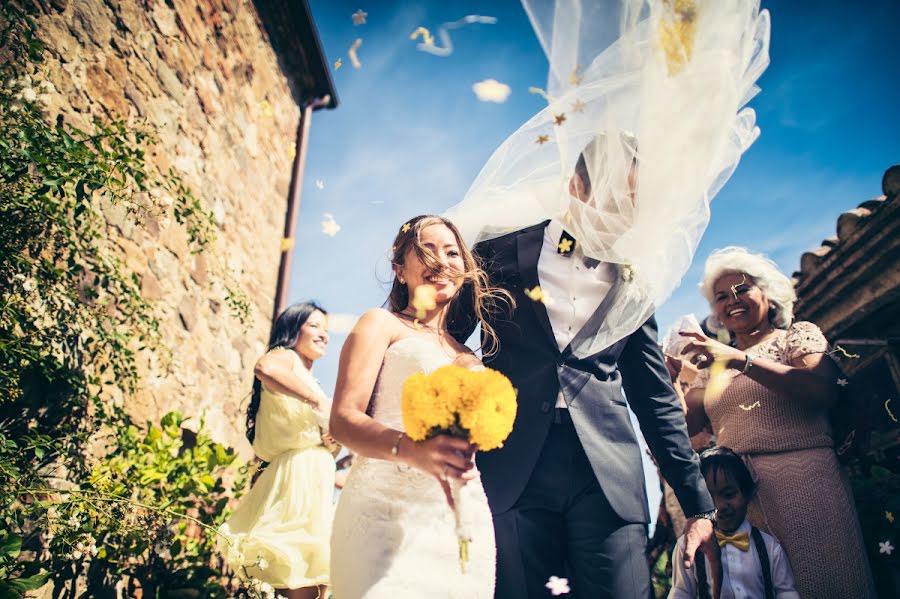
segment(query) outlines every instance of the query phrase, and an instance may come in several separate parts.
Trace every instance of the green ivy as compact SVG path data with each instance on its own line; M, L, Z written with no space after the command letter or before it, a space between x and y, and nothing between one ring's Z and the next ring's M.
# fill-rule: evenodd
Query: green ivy
M139 386L138 356L143 352L161 353L159 308L141 296L141 276L127 265L109 229L107 215L116 210L136 226L172 216L184 229L191 252L211 251L217 230L212 216L174 169L162 173L147 160L158 141L150 125L132 126L121 120L96 121L85 131L62 122L49 123L42 112L41 96L45 89L41 67L44 46L37 34L38 3L3 2L0 11L0 597L18 597L49 579L75 596L76 578L88 585L84 596L108 596L120 580L149 597L165 596L164 589L194 589L187 596L224 596L229 583L214 554L215 528L224 516L229 498L239 493L245 481L231 450L210 440L201 426L196 434L186 430L178 413L167 414L158 425L136 425L121 407ZM223 275L227 302L235 316L245 323L251 309L245 295Z

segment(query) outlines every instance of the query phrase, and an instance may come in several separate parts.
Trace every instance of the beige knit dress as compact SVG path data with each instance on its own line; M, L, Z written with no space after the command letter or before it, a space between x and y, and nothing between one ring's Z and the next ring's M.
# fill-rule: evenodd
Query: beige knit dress
M719 398L704 398L704 409L712 424L717 445L728 447L742 455L758 484L757 492L749 507L748 518L753 525L778 538L787 553L796 579L797 590L804 599L855 599L876 597L856 510L848 482L837 461L826 407L813 408L771 390L734 370L726 373L733 379ZM799 356L827 351L827 341L817 326L808 322L797 322L786 330L746 351L753 356L789 364ZM693 388L705 388L709 379L709 371L704 369L694 382Z

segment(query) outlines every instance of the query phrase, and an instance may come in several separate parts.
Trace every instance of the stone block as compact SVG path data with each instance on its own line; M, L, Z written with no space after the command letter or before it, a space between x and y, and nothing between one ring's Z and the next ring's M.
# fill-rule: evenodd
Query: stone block
M74 3L74 17L79 26L72 29L78 36L83 31L86 36L81 40L85 43L91 43L101 48L108 48L114 27L114 20L111 13L101 0L80 0Z
M162 288L157 278L152 271L148 270L141 275L141 295L148 300L157 300L162 298Z
M126 100L123 89L122 84L112 79L107 72L97 64L92 64L87 68L86 89L91 100L100 104L112 118L128 117L129 112L129 104Z
M160 60L156 65L156 74L163 89L175 102L179 103L183 102L185 94L184 87L175 73L165 62Z

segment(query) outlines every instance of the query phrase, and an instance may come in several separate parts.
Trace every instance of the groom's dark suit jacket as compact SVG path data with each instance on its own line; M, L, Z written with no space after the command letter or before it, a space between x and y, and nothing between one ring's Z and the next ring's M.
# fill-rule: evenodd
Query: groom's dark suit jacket
M523 291L539 285L537 266L546 222L478 244L474 249L493 285L507 289L516 299L517 309L493 316L491 323L499 337L500 351L483 362L506 375L518 391L518 409L513 431L501 448L478 454L477 461L493 514L499 514L511 508L521 494L532 473L554 417L557 394L562 389L579 438L606 497L617 514L627 522L649 522L640 449L622 393L623 387L645 438L667 482L672 486L686 514L691 515L712 510L714 506L699 470L699 460L690 445L681 404L672 387L662 354L657 344L657 328L653 316L628 337L595 354L576 358L577 349L590 342L611 302L625 283L619 275L602 304L564 351L559 351L544 304L529 299ZM474 331L471 305L459 302L449 318L453 333L463 341Z

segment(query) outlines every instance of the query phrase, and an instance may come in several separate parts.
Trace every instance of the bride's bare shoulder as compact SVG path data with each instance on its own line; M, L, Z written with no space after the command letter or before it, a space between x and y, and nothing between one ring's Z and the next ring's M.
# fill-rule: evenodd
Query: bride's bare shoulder
M472 351L467 351L459 354L454 360L454 364L470 370L476 370L484 368L482 361Z

